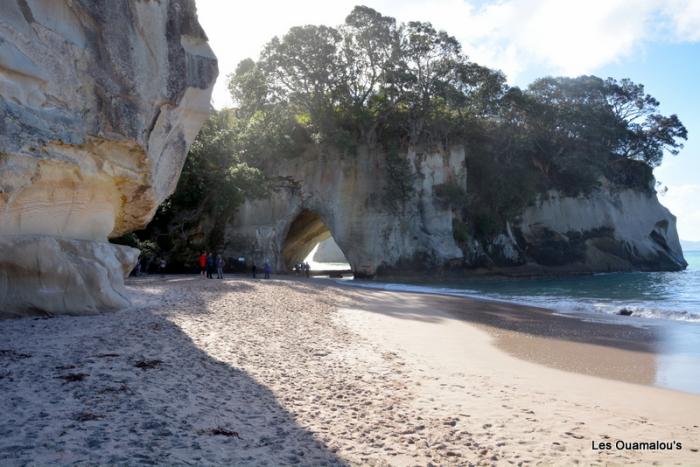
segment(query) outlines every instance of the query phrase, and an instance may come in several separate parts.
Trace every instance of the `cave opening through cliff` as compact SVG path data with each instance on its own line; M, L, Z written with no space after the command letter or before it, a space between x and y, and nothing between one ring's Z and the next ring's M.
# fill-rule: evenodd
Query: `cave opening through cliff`
M345 255L335 241L330 230L318 214L305 208L299 213L290 226L282 248L282 255L286 268L291 272L298 263L307 262L311 266L311 270L315 272L350 271L351 267Z

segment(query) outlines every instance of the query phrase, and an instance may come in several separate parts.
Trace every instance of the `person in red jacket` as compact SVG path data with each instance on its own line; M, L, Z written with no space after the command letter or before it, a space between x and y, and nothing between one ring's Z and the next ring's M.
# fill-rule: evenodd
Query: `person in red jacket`
M200 255L199 259L199 263L201 271L201 274L204 278L206 274L207 258L207 254L208 253L204 252Z

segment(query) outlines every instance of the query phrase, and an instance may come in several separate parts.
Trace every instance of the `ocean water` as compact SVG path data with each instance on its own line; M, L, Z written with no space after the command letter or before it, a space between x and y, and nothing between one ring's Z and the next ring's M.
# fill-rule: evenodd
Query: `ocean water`
M495 299L544 307L563 313L616 315L621 309L631 310L635 317L679 320L700 323L700 251L689 251L683 253L690 266L683 272L650 272L612 273L551 278L515 279L487 278L473 278L461 280L425 281L418 283L387 283L355 281L356 285L387 290L434 293Z

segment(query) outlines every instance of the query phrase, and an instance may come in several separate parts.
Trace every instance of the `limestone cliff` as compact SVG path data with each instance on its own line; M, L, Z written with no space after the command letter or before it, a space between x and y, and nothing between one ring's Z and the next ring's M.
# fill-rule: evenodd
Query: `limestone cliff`
M216 62L196 17L194 0L147 1L143 0L5 0L0 13L0 217L0 314L33 312L80 313L123 307L129 303L122 290L124 273L130 270L138 255L135 250L108 244L106 239L147 225L159 204L174 190L187 150L209 112L211 90L218 72Z
M642 192L630 189L601 188L585 196L567 197L553 190L541 197L534 205L530 206L508 226L507 231L485 247L482 252L497 266L528 266L530 270L548 272L562 271L581 272L598 272L644 270L680 270L686 267L676 229L676 219L659 201L653 192Z
M287 160L268 162L265 172L279 182L269 199L246 202L236 214L226 233L228 254L234 256L242 254L259 262L267 258L282 272L307 255L316 243L332 235L359 277L385 273L423 273L436 270L461 270L478 269L510 273L588 272L639 270L680 270L686 266L676 232L674 216L660 204L653 190L636 190L603 184L586 195L571 198L550 190L508 223L502 233L489 239L461 238L452 228L469 217L463 206L448 205L439 195L439 188L449 185L465 188L468 195L466 172L470 163L462 147L446 152L421 153L412 150L400 155L408 164L401 177L409 182L404 191L405 196L398 204L387 203L387 196L396 190L395 172L385 154L364 148L357 155L341 157L314 153Z
M401 155L403 181L400 185L390 177L397 169L383 152L360 148L357 154L342 156L313 151L297 158L271 161L264 171L279 182L268 199L247 201L234 216L234 221L227 229L228 254L232 256L245 255L259 262L268 259L281 271L288 270L307 255L318 242L332 235L358 276L370 276L380 272L437 268L454 263L461 264L463 255L453 239L451 209L440 202L435 192L435 187L449 182L467 187L464 150L458 147L449 152L423 153L414 150Z

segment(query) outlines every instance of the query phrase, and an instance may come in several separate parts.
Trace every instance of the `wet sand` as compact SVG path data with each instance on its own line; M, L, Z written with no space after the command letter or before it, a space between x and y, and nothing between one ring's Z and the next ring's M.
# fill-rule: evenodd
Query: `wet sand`
M256 281L238 278L223 281L171 276L129 282L135 305L129 310L97 316L0 321L0 465L85 463L89 464L246 465L506 465L596 463L698 464L700 396L648 386L655 352L652 331L623 329L603 331L592 322L590 329L542 311L452 298L351 289L311 280ZM591 442L618 441L679 441L683 449L667 451L593 450ZM596 353L607 364L597 364L584 354ZM615 370L630 365L635 371Z
M586 321L574 316L563 316L546 309L495 301L470 299L435 295L400 293L385 295L369 292L361 302L369 308L377 307L399 316L408 312L429 317L434 310L443 311L458 319L474 324L491 335L496 346L512 355L526 360L569 371L640 384L654 385L656 381L656 358L663 338L654 327L635 327L619 323L613 324Z

